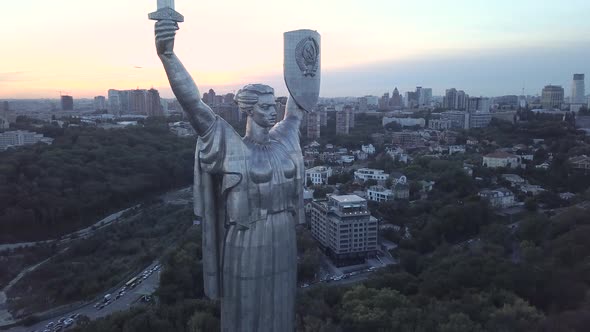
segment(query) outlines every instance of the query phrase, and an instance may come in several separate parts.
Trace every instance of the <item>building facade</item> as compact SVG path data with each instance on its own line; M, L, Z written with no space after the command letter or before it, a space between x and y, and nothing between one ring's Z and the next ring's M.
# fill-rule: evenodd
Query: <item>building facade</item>
M398 87L395 87L390 100L390 105L391 109L401 109L403 105L403 102L402 97L397 88Z
M564 101L564 91L563 87L559 86L552 85L548 85L543 88L542 92L541 103L543 109L561 109Z
M106 103L106 98L103 96L98 96L94 97L94 106L95 110L100 111L102 111L107 110Z
M350 113L343 110L342 111L338 111L336 114L336 134L339 135L347 135L349 134L350 124L350 119L349 115Z
M146 115L151 116L162 116L164 115L162 106L161 105L161 101L160 96L158 91L152 88L153 89L148 90L146 94Z
M418 132L410 131L404 131L400 132L396 132L392 133L392 144L397 145L403 148L408 148L417 147L421 145L421 137Z
M583 74L574 74L573 77L572 88L571 101L569 101L573 104L585 104L586 102L585 89L585 75Z
M382 186L377 185L375 186L370 186L367 190L367 199L371 201L379 202L392 201L394 200L394 196L393 191Z
M451 129L469 129L469 113L462 111L446 111L441 113L441 120L445 120L450 121L451 125Z
M73 97L68 95L62 95L61 98L61 109L64 111L73 111L74 107L74 104Z
M366 181L368 180L385 181L389 178L389 174L386 173L382 170L365 168L361 168L354 172L354 174L355 180Z
M341 196L329 196L327 201L313 201L311 209L311 233L325 251L333 260L336 265L343 265L352 262L361 262L368 257L374 256L378 249L378 221L371 216L368 210L366 200L356 195L345 195Z
M448 120L444 120L430 119L428 123L428 128L434 130L444 130L451 129L452 125L452 121Z
M33 132L19 130L17 131L11 131L0 133L0 151L3 151L10 147L15 147L34 144L41 142L47 144L52 144L54 139L46 137L40 134Z
M469 128L483 128L488 127L492 119L492 114L488 112L476 112L478 113L473 113L469 115Z
M508 153L501 151L497 151L487 155L483 157L483 167L494 168L503 167L512 168L516 168L520 167L520 162L518 156Z
M315 185L324 185L328 184L328 178L333 175L332 168L323 166L319 166L305 170L305 181L306 186Z
M492 207L497 208L506 208L511 207L515 205L515 197L513 193L509 190L505 188L499 188L501 189L489 190L481 190L478 194L481 198L488 201Z

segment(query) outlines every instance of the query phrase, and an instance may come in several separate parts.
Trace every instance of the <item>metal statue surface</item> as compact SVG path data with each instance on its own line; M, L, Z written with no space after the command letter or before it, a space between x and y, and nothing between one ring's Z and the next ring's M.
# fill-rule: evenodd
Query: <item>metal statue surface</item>
M299 140L299 127L304 112L314 106L313 93L307 93L309 100L302 106L294 100L291 86L284 120L275 124L277 116L274 91L271 87L260 84L248 84L236 94L235 99L241 111L247 115L247 129L244 137L239 136L229 124L213 112L201 99L201 95L194 81L173 51L177 22L165 18L157 22L155 27L157 53L163 64L173 91L186 113L199 137L196 145L194 189L194 212L203 224L203 264L205 293L209 298L221 300L222 331L294 331L297 258L295 225L304 222L303 191L304 167ZM319 38L315 38L311 46L304 46L306 71L314 73L314 80L319 81ZM297 67L297 75L306 75ZM169 4L165 12L171 13L172 8ZM300 39L290 49L296 49Z

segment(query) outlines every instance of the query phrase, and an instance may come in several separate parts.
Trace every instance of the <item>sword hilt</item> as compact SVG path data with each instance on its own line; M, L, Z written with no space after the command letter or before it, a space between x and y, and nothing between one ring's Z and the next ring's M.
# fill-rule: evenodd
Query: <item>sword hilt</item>
M184 16L177 12L173 9L169 7L165 7L160 9L155 12L148 14L148 18L151 20L158 20L156 21L165 20L169 20L175 22L184 22Z
M173 9L169 7L165 7L160 9L155 12L148 14L148 18L151 20L161 21L166 20L178 23L180 22L184 22L184 16L177 12ZM173 52L166 51L168 52L164 52L164 55L169 56L173 55Z

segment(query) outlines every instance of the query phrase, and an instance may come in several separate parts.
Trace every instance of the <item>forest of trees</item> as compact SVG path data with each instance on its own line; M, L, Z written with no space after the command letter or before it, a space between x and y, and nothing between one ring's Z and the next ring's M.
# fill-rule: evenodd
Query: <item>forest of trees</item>
M297 331L343 332L348 331L442 331L446 332L501 331L529 331L558 332L585 331L590 321L590 303L586 296L589 290L590 272L588 268L590 225L586 210L573 208L553 218L535 216L525 220L515 232L503 225L493 223L483 228L478 241L469 245L453 246L442 244L426 256L404 249L400 251L401 264L377 272L363 284L347 286L324 285L300 290L297 301ZM203 298L202 275L200 260L200 231L196 228L188 232L175 251L171 252L165 259L161 285L157 293L160 300L158 304L138 308L89 323L78 331L188 331L220 331L219 310L218 305Z
M91 301L102 292L129 278L157 259L170 247L180 240L192 224L193 216L192 206L164 205L145 207L138 215L130 217L129 220L115 224L107 228L98 230L89 238L76 242L65 251L53 257L46 263L24 277L8 292L10 309L22 316L34 312L41 312L58 306L81 301Z
M51 239L92 224L110 213L132 205L162 192L190 184L192 180L195 140L188 138L179 138L170 133L166 123L153 120L141 126L119 130L108 130L87 126L63 128L48 126L36 130L56 139L51 146L41 144L0 152L0 242L5 243Z

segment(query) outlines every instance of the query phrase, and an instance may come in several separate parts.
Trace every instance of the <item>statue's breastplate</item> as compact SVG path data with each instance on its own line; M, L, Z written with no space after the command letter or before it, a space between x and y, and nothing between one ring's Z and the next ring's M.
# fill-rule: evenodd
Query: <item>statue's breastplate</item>
M296 165L285 147L280 142L272 141L267 145L261 145L250 143L246 144L250 153L247 163L247 169L249 200L254 214L256 209L265 210L269 213L275 213L291 209L296 205Z

